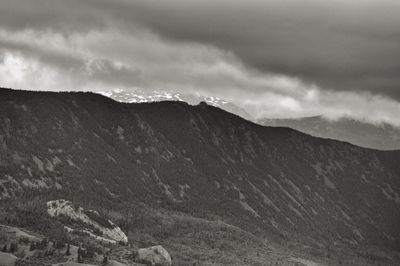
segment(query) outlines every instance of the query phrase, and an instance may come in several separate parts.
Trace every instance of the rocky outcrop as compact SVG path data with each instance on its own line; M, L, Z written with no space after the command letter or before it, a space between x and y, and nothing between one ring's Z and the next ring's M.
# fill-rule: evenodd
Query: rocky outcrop
M61 199L47 202L47 211L50 216L55 217L61 215L68 217L73 220L82 222L99 230L106 237L111 240L115 243L118 242L127 243L128 239L125 233L117 226L111 221L107 219L100 217L99 213L95 211L91 210L86 211L81 207L75 208L71 202L66 200Z

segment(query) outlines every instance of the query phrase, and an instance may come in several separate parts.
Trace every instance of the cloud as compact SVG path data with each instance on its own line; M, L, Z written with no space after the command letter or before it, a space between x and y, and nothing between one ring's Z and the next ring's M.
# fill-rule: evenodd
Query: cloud
M400 102L387 97L365 93L343 92L334 92L322 90L314 88L304 92L304 97L295 97L288 95L283 95L272 93L267 93L253 97L248 97L243 106L250 112L258 114L258 117L275 118L291 118L321 115L329 119L334 120L344 117L351 118L369 123L376 124L387 123L396 126L400 126L400 118L398 115L400 111ZM307 94L313 94L313 97L308 97Z
M259 0L241 1L186 1L186 5L174 0L167 1L139 0L134 3L134 17L141 23L151 28L161 35L175 40L206 43L231 51L246 64L266 73L276 73L299 77L308 82L316 83L323 89L342 91L367 91L400 99L400 59L400 15L400 2L391 0L377 1L360 0L356 1L319 1L315 0L301 1L288 0L284 1L263 1Z
M398 2L386 0L379 7L372 1L357 1L359 6L343 1L335 1L323 4L312 0L308 0L306 5L291 1L276 2L251 0L243 2L219 1L188 1L118 0L113 1L97 0L39 0L35 1L19 0L0 1L0 85L17 88L51 90L100 90L104 88L117 87L127 89L169 90L218 96L244 107L256 117L292 117L320 114L333 118L348 116L374 123L383 121L399 125L399 66L399 19L394 16Z

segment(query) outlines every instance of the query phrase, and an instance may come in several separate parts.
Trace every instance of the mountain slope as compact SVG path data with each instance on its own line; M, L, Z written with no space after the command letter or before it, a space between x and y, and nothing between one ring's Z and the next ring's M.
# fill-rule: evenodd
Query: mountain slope
M181 102L168 102L133 104L123 104L92 93L61 93L17 91L0 89L0 191L2 201L14 197L33 197L38 194L45 200L64 198L78 204L123 210L126 202L143 202L156 208L161 207L213 220L222 220L248 231L271 237L293 238L315 243L369 244L399 247L400 197L400 182L399 151L385 152L362 148L338 141L315 138L287 128L263 127L204 103L194 106Z
M364 147L385 150L391 150L400 149L400 127L395 127L389 124L374 125L358 121L348 118L344 118L334 121L327 120L321 116L314 116L295 119L263 119L257 120L261 125L279 127L289 127L311 135L319 137L336 139L350 142L350 143Z

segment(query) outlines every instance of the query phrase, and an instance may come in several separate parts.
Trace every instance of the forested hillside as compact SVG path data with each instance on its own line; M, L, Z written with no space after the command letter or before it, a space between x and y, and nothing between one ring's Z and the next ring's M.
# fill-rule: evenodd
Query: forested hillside
M194 106L181 102L168 102L133 104L119 103L103 96L91 93L62 93L17 91L0 88L0 196L3 203L16 198L33 199L44 202L62 198L84 206L129 214L126 206L140 203L155 209L162 208L209 220L221 220L247 231L273 239L293 238L315 244L336 243L347 245L376 245L398 248L400 236L398 225L400 221L400 151L385 152L362 148L338 141L316 138L291 129L260 126L215 107L202 103Z

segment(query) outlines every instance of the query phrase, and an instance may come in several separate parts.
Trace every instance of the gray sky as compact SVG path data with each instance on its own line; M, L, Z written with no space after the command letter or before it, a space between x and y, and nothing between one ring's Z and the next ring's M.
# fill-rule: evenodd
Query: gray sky
M348 116L372 122L384 121L400 126L400 2L396 0L357 0L353 1L287 0L123 0L0 0L0 86L18 88L42 90L101 90L105 88L114 88L192 92L218 96L244 107L256 117L289 117L322 114L332 118Z

